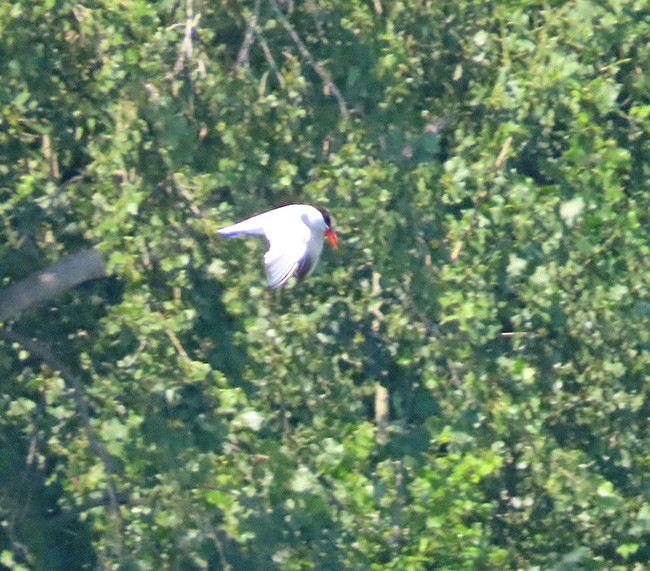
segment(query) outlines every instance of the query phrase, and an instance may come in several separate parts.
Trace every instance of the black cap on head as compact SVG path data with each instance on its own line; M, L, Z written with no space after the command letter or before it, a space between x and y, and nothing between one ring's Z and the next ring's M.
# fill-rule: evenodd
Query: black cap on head
M326 209L318 207L317 206L317 210L321 213L326 224L328 228L331 228L331 218L329 214Z

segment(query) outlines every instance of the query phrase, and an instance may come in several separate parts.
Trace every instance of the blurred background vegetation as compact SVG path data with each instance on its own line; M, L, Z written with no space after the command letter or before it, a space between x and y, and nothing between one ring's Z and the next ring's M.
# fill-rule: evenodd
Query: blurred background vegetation
M11 0L0 4L0 566L13 569L450 569L645 569L650 557L650 294L650 8L645 0L456 0L159 0ZM288 201L310 203L330 209L342 248L327 249L315 276L276 292L265 289L260 242L218 240L216 228ZM83 253L94 257L95 270L44 304L15 298L39 271Z

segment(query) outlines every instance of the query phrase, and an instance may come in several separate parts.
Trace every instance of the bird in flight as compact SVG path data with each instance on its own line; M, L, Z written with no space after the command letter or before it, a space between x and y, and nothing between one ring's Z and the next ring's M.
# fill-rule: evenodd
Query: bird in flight
M225 237L244 235L257 235L266 237L269 247L264 257L265 268L269 287L276 288L284 285L292 275L296 275L301 281L310 275L316 266L321 255L325 236L333 246L337 248L337 241L328 212L324 209L302 204L294 204L277 208L254 216L232 225L219 229L218 233Z

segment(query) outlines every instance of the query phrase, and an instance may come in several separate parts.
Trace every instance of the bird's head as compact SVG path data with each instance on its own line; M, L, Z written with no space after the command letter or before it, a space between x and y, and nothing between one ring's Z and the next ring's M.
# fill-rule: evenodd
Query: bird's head
M322 216L325 223L325 235L333 247L336 248L338 247L337 239L332 226L331 218L328 212L323 208L318 208L318 209Z

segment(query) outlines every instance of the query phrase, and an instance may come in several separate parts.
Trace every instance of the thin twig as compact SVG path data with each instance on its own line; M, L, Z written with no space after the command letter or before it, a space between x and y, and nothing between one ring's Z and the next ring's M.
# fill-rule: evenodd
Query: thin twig
M288 21L275 0L270 0L274 10L280 22L289 34L304 59L306 60L323 82L328 91L333 95L337 102L341 115L346 119L350 118L350 114L345 101L340 91L330 77L326 69L316 62L311 53L289 21Z
M195 26L198 20L195 20L193 10L193 0L186 0L186 13L185 32L183 46L187 61L191 61L193 53L192 35Z
M378 444L383 445L387 443L388 439L387 431L389 422L389 393L387 388L379 382L375 382L375 396L374 400L375 408L375 422L377 429L377 433L376 437Z
M49 174L51 179L59 179L60 172L59 171L58 161L56 153L53 148L52 143L50 136L47 133L42 136L42 145L43 153L46 159L49 169Z
M513 136L509 136L505 141L499 154L495 162L495 166L500 169L505 160L510 147L513 140Z
M463 242L461 241L456 242L456 243L450 256L451 261L455 261L458 257L463 246Z
M193 52L193 46L192 37L195 29L201 17L200 13L195 15L193 8L193 0L186 0L186 16L184 25L185 29L184 37L172 73L167 75L166 79L170 80L179 76L185 65L192 60ZM173 92L177 92L177 87L173 87Z
M165 333L181 356L186 362L190 362L191 360L187 353L181 344L178 338L175 334L169 327L165 327Z
M266 40L259 29L256 33L256 36L262 50L269 66L272 69L279 84L283 88L285 89L286 83L274 59L271 51Z
M256 0L253 12L250 17L247 23L244 39L240 48L236 61L236 68L240 69L244 68L248 69L250 67L249 56L250 49L254 41L256 33L261 0Z

